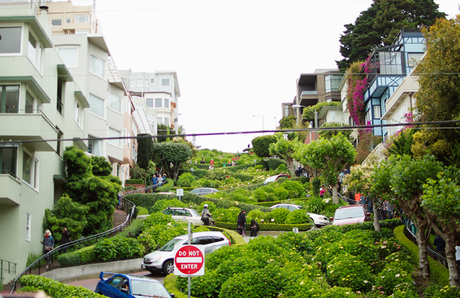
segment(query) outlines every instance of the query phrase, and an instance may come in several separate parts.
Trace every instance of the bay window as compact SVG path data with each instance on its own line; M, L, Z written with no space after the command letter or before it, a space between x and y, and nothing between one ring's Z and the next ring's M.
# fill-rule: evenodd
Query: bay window
M23 181L27 183L29 185L34 188L37 188L38 184L38 180L39 162L33 155L24 150L23 153L23 178L22 176Z
M17 147L0 147L0 174L9 174L15 177L16 177L17 152Z
M120 113L122 112L121 110L121 106L122 98L112 93L110 93L109 102L109 108Z
M1 35L0 44L0 54L19 54L21 51L21 32L22 28L20 27L0 27L0 37Z
M18 113L19 109L19 85L4 85L0 86L0 113Z
M120 147L121 147L121 141L120 139L121 135L120 131L114 130L116 129L109 128L109 136L110 138L114 137L118 139L109 139L108 142L113 145Z
M90 56L90 63L89 68L90 72L102 78L105 78L105 62L104 60L92 54Z
M101 99L91 94L89 96L89 102L90 106L89 111L94 114L101 117L104 117L104 101Z

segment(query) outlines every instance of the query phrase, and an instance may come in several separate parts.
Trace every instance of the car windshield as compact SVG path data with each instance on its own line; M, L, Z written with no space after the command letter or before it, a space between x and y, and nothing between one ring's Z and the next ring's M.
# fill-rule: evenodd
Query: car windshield
M132 291L133 295L138 295L152 297L166 298L170 298L171 297L164 287L159 283L148 281L132 280Z
M363 217L365 216L364 213L363 208L346 208L342 209L338 209L336 210L334 218L335 220L349 218Z
M268 178L264 181L267 182L274 182L276 180L277 176L273 176Z
M200 189L195 189L191 191L190 192L190 193L194 193L195 194L200 192Z
M183 240L179 239L174 238L174 239L171 240L167 243L161 248L160 247L160 251L171 251L173 250L175 245Z
M201 216L196 210L192 209L190 209L190 211L193 217L200 217Z

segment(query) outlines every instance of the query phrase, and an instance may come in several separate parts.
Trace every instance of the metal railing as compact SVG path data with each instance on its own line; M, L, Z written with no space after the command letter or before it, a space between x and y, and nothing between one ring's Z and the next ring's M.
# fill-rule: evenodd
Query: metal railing
M16 273L16 269L17 263L15 263L8 261L0 259L0 283L4 282L3 281L3 273L5 270L8 274L15 273Z
M97 234L93 235L63 244L43 255L32 263L19 274L13 281L11 289L10 294L14 292L17 284L22 275L31 274L33 268L38 267L38 275L40 275L41 270L40 265L41 261L50 258L50 262L52 262L54 255L64 250L83 243L105 237L113 234L120 231L124 230L131 222L135 213L135 204L128 200L123 198L123 202L122 207L127 214L126 220L118 226L104 232Z

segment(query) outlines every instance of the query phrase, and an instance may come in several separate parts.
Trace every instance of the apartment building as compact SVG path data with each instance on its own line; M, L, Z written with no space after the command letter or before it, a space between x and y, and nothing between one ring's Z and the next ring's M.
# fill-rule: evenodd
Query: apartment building
M8 283L25 268L29 253L41 254L43 234L42 224L45 209L51 209L60 197L66 180L65 167L62 157L65 147L72 145L87 151L87 146L82 139L86 138L85 130L89 120L86 116L89 105L88 99L55 49L51 36L51 29L46 14L46 8L41 11L36 1L1 1L0 7L0 190L0 254L0 258L4 267L9 265L12 271L2 271L3 283Z
M180 91L177 74L175 71L138 72L134 72L131 69L127 70L119 70L129 91L134 98L135 106L143 108L147 114L148 120L154 135L158 134L158 129L159 125L169 127L178 134L178 109L179 97L181 96Z
M87 142L89 155L103 156L112 164L113 174L121 179L124 186L124 181L129 178L130 165L136 162L136 156L137 144L135 139L129 139L137 135L137 125L133 116L134 104L111 55L102 31L91 6L76 6L69 2L46 2L49 8L48 15L48 21L53 33L51 38L57 50L68 69L73 76L87 98L90 104L87 114L87 120L85 128L89 139ZM114 139L104 140L100 139L108 137ZM117 139L115 138L128 137L125 139Z

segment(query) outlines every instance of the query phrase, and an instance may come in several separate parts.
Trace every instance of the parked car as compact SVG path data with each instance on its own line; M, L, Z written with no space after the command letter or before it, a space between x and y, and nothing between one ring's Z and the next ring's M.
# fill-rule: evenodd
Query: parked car
M280 178L283 177L288 178L292 178L289 175L285 174L279 174L281 175L277 175L269 177L268 178L264 180L264 185L267 185L269 183L274 182Z
M204 195L209 194L220 191L214 188L208 188L202 187L204 188L197 188L189 192L198 195Z
M299 205L289 204L277 204L272 206L269 208L274 209L279 208L283 208L287 209L291 211L298 209L303 209L303 207Z
M361 205L352 205L350 206L343 206L336 209L334 216L331 220L333 225L344 225L348 224L361 223L365 221L370 221L370 213L366 213L364 207Z
M174 297L174 294L170 294L159 281L148 277L136 275L112 273L106 272L101 272L99 278L101 279L96 286L95 292L108 297L118 298L135 297L153 297L170 298ZM104 280L104 275L113 275L105 279Z
M141 268L153 272L162 272L165 274L170 274L174 272L174 250L176 246L188 245L188 234L178 236L171 240L158 250L155 251L144 256ZM203 245L204 247L205 254L208 254L224 246L229 246L232 244L225 235L220 232L212 231L207 232L201 232L193 233L193 238L191 242L192 245Z
M171 215L174 220L178 221L182 221L186 222L191 221L193 224L198 225L202 225L204 224L202 220L201 219L201 215L195 210L190 208L174 207L169 207L163 211L164 214ZM215 220L214 218L210 218L209 224L211 225L215 225Z
M322 226L329 225L330 223L329 219L324 215L317 214L313 213L307 213L311 219L312 219L315 224L316 227L320 227Z

